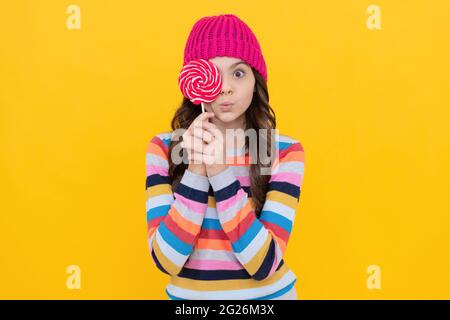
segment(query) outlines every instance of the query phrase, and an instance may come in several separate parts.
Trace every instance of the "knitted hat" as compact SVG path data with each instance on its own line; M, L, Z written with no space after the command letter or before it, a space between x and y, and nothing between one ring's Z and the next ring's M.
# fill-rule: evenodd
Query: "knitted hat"
M215 16L207 16L202 18L195 23L188 37L184 52L184 61L183 66L192 60L201 58L207 60L219 56L225 56L239 58L243 60L258 71L267 82L267 70L260 46L252 30L241 20L236 15L230 14L224 14Z

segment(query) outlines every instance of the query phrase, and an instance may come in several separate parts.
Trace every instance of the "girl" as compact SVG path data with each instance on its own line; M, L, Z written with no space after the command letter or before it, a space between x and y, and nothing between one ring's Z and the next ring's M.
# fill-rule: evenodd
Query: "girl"
M205 113L201 113L201 108L185 98L176 112L171 124L173 131L158 134L151 139L146 153L146 203L148 230L148 242L152 259L161 271L171 276L166 292L170 299L250 299L297 299L294 274L283 260L299 201L304 169L304 156L302 144L289 136L277 134L273 143L273 130L276 126L275 115L269 104L266 65L257 39L248 26L234 14L203 17L195 23L188 38L184 53L184 64L199 58L206 59L215 64L221 73L223 86L220 94L212 103L205 103ZM251 152L249 139L222 137L230 130L255 130L260 137L256 141L256 150L276 150L277 158L270 165L271 174L261 173L267 165ZM182 163L174 161L173 153L178 149L189 158Z

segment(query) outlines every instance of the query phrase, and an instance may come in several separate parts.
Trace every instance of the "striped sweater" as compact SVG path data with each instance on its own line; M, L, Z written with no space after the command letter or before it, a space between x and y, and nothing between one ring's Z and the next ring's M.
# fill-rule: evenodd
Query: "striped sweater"
M165 290L169 298L175 300L185 299L246 300L273 299L292 289L297 278L283 259L295 217L300 195L304 171L304 154L302 144L290 137L279 134L277 146L279 153L278 161L274 161L277 168L270 177L266 198L259 219L255 214L251 196L249 173L249 164L241 164L238 159L249 155L242 150L234 149L227 153L227 157L236 160L223 171L209 178L186 170L175 190L172 192L168 169L168 148L173 132L159 133L150 140L146 154L146 211L148 231L148 243L151 256L157 268L170 276L170 281Z

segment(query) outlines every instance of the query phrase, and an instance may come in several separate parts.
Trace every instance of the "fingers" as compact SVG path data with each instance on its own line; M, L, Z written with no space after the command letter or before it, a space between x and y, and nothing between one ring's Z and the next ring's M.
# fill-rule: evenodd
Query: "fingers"
M220 149L220 145L215 143L209 144L204 143L201 139L196 137L192 137L192 140L182 141L180 144L184 149L187 153L187 157L190 163L199 164L206 164L208 165L216 163L225 163L223 156L223 150Z
M202 164L203 162L203 156L201 154L197 153L189 153L188 156L188 163L191 164L191 163L196 164Z
M201 126L202 122L208 122L207 120L210 118L214 117L214 113L212 112L205 112L203 113L202 113L198 116L194 120L192 124L193 125L197 127Z
M210 112L206 112L199 115L191 124L182 137L182 141L179 145L183 148L186 149L189 161L194 161L194 163L199 163L212 164L215 162L215 158L222 153L217 151L218 145L222 145L221 133L216 125L208 121L208 119L214 117L214 113Z
M219 152L219 150L217 150L217 145L215 144L207 144L203 149L203 154L209 156L214 156L215 154Z
M217 126L212 123L207 121L208 118L214 117L214 113L210 112L206 112L201 114L194 120L186 131L183 135L183 139L186 140L188 139L188 136L194 136L202 139L208 143L212 141L214 137L217 137L220 133Z
M188 156L189 163L200 164L213 164L215 159L214 158L213 156L203 154L196 152L192 152L194 153L190 153Z
M203 140L197 137L190 137L190 139L184 140L180 142L180 146L187 152L187 156L189 163L200 164L212 164L217 162L221 160L222 155L222 151L217 149L217 144L207 144L203 142Z
M200 126L195 126L190 130L191 134L195 135L196 136L201 137L209 139L207 142L211 142L212 138L217 138L221 133L217 126L215 124L205 121L203 121ZM207 134L203 133L207 131Z
M203 153L207 145L201 138L193 136L189 136L180 143L180 146L183 148L188 149L188 151L198 152L199 153Z
M213 139L213 134L210 132L202 128L194 128L193 131L192 136L202 139L204 142L208 143L212 141Z
M218 128L215 124L208 122L207 123L206 121L202 123L202 128L209 131L210 132L214 134L214 130L218 130Z

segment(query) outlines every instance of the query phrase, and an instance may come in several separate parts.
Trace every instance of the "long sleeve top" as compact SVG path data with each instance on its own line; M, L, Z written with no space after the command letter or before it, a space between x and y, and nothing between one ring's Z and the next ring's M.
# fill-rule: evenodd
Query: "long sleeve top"
M211 300L225 299L246 300L273 299L292 289L297 279L295 275L283 259L292 229L300 196L304 172L304 151L302 145L291 137L279 134L277 145L279 156L275 164L277 168L270 176L265 200L259 219L255 213L250 190L249 163L244 164L238 159L249 155L243 150L233 149L233 154L227 154L227 158L232 160L225 170L211 177L199 175L186 169L179 183L172 192L168 170L168 150L173 132L163 132L153 137L149 143L146 155L146 213L150 254L157 268L170 276L170 282L164 290L171 300L194 299Z

